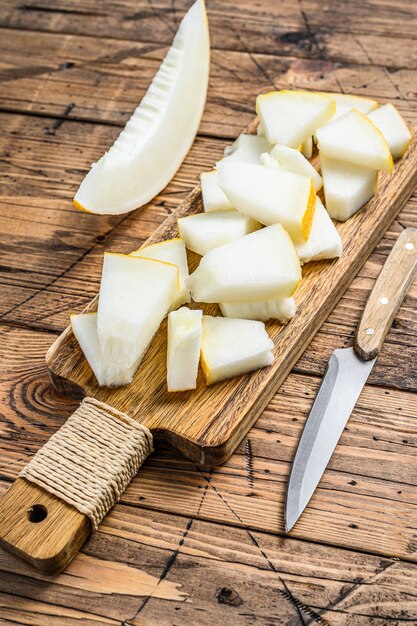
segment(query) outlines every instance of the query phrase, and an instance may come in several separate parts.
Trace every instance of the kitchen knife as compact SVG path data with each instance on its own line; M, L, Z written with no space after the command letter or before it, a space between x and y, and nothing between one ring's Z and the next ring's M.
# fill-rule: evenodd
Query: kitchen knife
M417 229L407 228L401 233L385 263L369 297L357 329L353 347L335 350L330 358L324 378L306 423L296 451L288 486L285 510L285 529L287 533L291 530L311 498L328 463L375 362L393 320L417 272Z

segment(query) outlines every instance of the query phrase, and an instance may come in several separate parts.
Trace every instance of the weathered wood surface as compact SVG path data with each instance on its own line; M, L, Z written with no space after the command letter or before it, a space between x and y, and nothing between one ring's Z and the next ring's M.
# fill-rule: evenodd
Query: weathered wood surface
M396 103L408 121L416 123L416 3L405 1L322 3L310 0L257 3L253 2L208 1L214 51L210 94L200 136L177 177L149 208L124 218L99 218L73 212L70 199L86 170L118 133L162 57L186 2L131 0L116 1L11 0L0 7L0 155L0 300L1 486L4 490L20 469L77 405L57 395L49 384L43 361L46 348L67 324L69 312L81 310L97 290L103 250L130 249L147 238L193 186L200 171L213 165L227 142L252 119L255 94L279 86L303 86L365 94ZM289 463L331 350L350 342L366 298L394 240L405 226L417 226L416 199L412 198L387 233L250 434L253 471L249 473L243 445L225 466L203 475L171 448L162 448L147 463L116 510L88 543L73 575L49 582L6 553L0 553L0 623L55 626L80 624L184 625L214 624L303 624L292 602L282 595L282 579L294 597L334 624L358 626L417 623L416 580L415 549L415 458L417 289L414 284L399 311L371 377L312 504L310 516L322 515L323 505L332 509L319 543L313 543L302 528L303 540L282 538L278 521ZM375 519L382 524L386 557L358 552L363 536L369 541ZM399 561L390 559L393 535L407 555ZM352 543L350 551L329 546L336 533ZM154 591L161 585L165 600Z

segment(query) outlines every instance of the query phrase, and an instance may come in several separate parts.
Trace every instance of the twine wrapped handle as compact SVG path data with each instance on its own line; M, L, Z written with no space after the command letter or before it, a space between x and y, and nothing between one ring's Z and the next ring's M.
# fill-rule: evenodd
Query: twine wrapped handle
M8 549L20 555L47 573L64 568L75 555L87 537L92 527L96 529L106 514L120 498L129 483L147 457L153 450L152 435L149 429L112 407L92 398L85 398L80 406L38 452L20 474L0 503L0 542Z

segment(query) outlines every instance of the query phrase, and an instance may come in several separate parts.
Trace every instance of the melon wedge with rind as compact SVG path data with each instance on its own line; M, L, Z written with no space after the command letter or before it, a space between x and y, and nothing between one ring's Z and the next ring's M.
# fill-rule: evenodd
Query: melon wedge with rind
M83 181L75 196L74 205L81 210L99 214L122 214L141 207L162 191L175 174L193 143L201 120L207 93L210 51L208 25L204 0L197 0L183 18L173 43L142 101L111 148L91 169Z
M348 94L326 92L322 92L326 95L331 97L335 100L336 108L335 113L332 119L337 119L353 109L357 110L364 114L367 114L378 108L378 103L376 100L360 96Z
M133 256L157 260L172 264L177 266L179 270L179 288L171 305L170 310L175 310L180 306L191 301L190 293L186 285L186 280L189 276L187 256L184 239L179 238L173 238L143 247L129 254Z
M257 113L265 133L267 141L272 144L279 143L295 148L299 147L313 135L319 127L327 123L334 115L336 107L333 97L315 92L281 90L283 91L272 92L258 96L256 104Z
M219 173L215 170L201 174L201 182L203 205L204 211L207 212L224 211L233 209L232 205L224 193L219 186Z
M266 300L292 296L301 279L301 266L295 249L290 237L280 224L267 227L210 251L201 260L199 265L187 281L194 301L211 303L228 302L240 302Z
M270 156L276 160L282 169L298 174L310 177L312 178L315 190L318 191L322 188L322 178L315 168L313 166L303 155L299 150L282 145L277 144L270 153Z
M403 118L394 105L387 103L368 114L368 117L380 131L384 137L387 143L393 158L398 159L404 155L411 141L411 134Z
M368 117L356 110L352 110L318 129L316 134L320 153L328 157L351 163L371 169L380 170L390 173L393 167L393 160L387 143L379 130Z
M184 239L187 248L203 256L213 249L242 237L261 228L261 224L253 219L234 210L229 210L225 211L218 211L210 213L201 213L178 219L178 227L180 236Z
M179 271L177 266L157 260L105 252L99 296L97 322L97 331L104 362L104 377L115 387L128 371L134 372L144 356L149 344L169 309L177 292L179 284Z
M249 302L224 303L220 303L219 307L224 317L265 321L272 319L277 319L280 323L285 324L294 316L296 309L295 299L292 297L287 298L280 298L273 300Z
M195 389L196 385L200 356L202 329L202 310L191 310L186 307L182 307L176 311L171 312L168 317L167 356L167 386L169 392L177 392Z
M321 170L324 184L324 193L326 209L331 217L339 221L345 221L353 215L365 205L373 196L376 193L378 184L378 171L326 157L320 153Z
M341 256L343 247L341 238L327 211L323 205L319 197L317 197L313 222L309 237L306 242L295 245L301 264L313 261L336 258Z
M262 165L232 162L228 163L224 162L219 166L220 186L231 202L239 212L249 216L265 225L281 223L295 241L307 239L310 231L314 210L316 196L313 183L311 178L288 171L271 169Z
M271 365L274 360L273 350L274 344L267 334L264 323L258 321L207 316L203 316L203 327L201 349L201 361L204 378L209 385Z

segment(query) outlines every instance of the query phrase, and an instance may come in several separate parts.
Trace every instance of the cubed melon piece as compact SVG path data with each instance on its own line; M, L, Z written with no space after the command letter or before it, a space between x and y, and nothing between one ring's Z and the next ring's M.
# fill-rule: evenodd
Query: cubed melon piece
M318 129L316 133L320 155L348 162L371 169L391 172L393 165L392 157L387 143L381 133L368 117L356 110L353 110Z
M377 192L378 177L378 173L374 170L327 157L320 153L321 170L323 178L324 186L325 205L330 216L334 219L341 221L345 221L365 205L373 196Z
M201 183L204 212L209 212L230 210L234 208L224 193L219 186L219 175L216 169L211 171L201 174Z
M311 261L316 261L324 259L330 259L341 256L342 252L342 240L327 211L317 196L316 205L312 227L308 240L306 242L295 245L301 264Z
M234 210L197 214L178 219L178 225L180 236L184 239L186 247L200 255L204 255L215 248L235 240L259 229L262 225L246 215L243 215Z
M292 296L301 278L301 269L299 259L291 239L282 226L277 224L260 230L212 250L203 257L198 267L187 282L194 300L198 302L240 302L266 300Z
M220 317L204 316L201 350L201 358L203 373L208 385L262 368L272 364L274 360L273 350L274 346L266 331L263 323L258 321L227 318Z
M173 238L143 247L129 254L132 256L153 259L176 265L179 270L179 287L172 304L169 310L173 310L184 304L190 302L191 299L189 291L186 286L185 282L189 275L187 257L184 240L180 238Z
M316 196L312 178L280 169L276 170L261 165L241 163L223 163L219 169L221 187L237 210L241 213L249 216L265 225L281 223L295 241L307 240L310 231L315 205Z
M375 110L368 114L369 118L381 132L387 143L393 158L398 159L402 157L406 151L411 140L411 134L403 118L394 105L388 103Z
M97 331L103 358L105 379L114 385L129 372L133 374L144 356L149 344L170 307L179 288L179 271L177 266L156 260L120 254L105 253L99 297L97 321Z
M296 306L293 296L288 298L280 298L273 300L235 303L220 303L219 306L224 317L265 321L272 319L276 319L283 324L287 323L295 314Z
M196 385L200 355L202 328L202 310L191 310L186 307L182 307L176 311L171 312L168 317L167 362L167 381L168 391L173 392L195 389Z
M257 96L257 113L265 133L268 142L273 144L278 143L297 148L316 132L317 128L327 123L335 113L336 108L334 98L317 92L283 90Z

